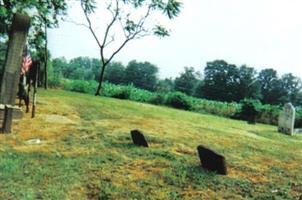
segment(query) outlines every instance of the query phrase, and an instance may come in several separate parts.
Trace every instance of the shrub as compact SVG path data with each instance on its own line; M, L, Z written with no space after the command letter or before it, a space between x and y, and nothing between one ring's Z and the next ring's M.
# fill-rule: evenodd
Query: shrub
M67 90L76 92L85 93L94 93L96 86L97 88L97 83L96 81L92 81L74 80L69 80L64 83L64 89Z
M154 95L155 94L151 92L146 90L136 88L132 85L128 85L127 87L129 88L130 92L130 100L141 102L148 102Z
M129 88L125 87L121 87L113 93L111 97L113 98L124 99L129 99L130 95L130 91Z
M48 80L48 86L51 88L61 88L63 85L63 81L61 77L57 76L50 76Z
M165 104L172 107L181 109L185 110L189 110L193 107L192 106L191 102L190 102L188 97L184 94L180 92L174 92L167 94L167 95L166 99Z
M245 99L240 102L242 105L241 110L237 113L235 114L237 115L236 118L244 120L246 120L250 123L256 123L256 119L259 112L259 108L261 104L258 100L249 99Z
M165 102L165 95L161 94L157 94L153 96L148 100L148 104L149 103L157 105L163 105Z

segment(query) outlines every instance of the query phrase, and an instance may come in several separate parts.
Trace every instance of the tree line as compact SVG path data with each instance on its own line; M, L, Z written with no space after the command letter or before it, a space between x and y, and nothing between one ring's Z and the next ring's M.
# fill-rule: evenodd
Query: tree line
M168 92L179 91L191 96L213 100L228 102L239 102L245 98L258 100L265 104L279 105L287 102L291 102L295 105L302 105L302 80L290 73L279 76L276 70L269 68L257 72L255 68L244 65L238 67L233 64L229 64L223 60L217 60L207 63L203 73L197 71L192 67L185 67L183 71L175 78L169 78L161 79L157 76L159 71L157 66L149 62L140 62L132 59L125 67L121 62L111 62L107 67L104 76L104 80L111 83L121 85L127 85L131 84L135 87L151 91L160 92ZM53 79L59 80L63 78L78 80L99 80L101 60L95 58L79 57L68 61L64 58L56 58L52 60L52 67L51 72Z

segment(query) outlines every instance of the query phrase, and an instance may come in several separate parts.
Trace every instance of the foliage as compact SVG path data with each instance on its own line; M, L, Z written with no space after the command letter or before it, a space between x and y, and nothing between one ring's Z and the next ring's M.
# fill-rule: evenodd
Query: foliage
M266 104L275 104L284 103L285 99L282 97L285 97L286 93L287 92L282 89L282 85L281 80L278 79L277 72L273 69L265 69L261 70L258 76L258 80L259 80L261 86L262 102Z
M124 99L129 99L130 97L130 89L126 87L120 87L119 89L114 92L116 93L113 93L111 97L113 98Z
M157 81L156 87L156 91L162 93L170 92L174 91L174 80L171 78L167 78L163 79L161 81L161 79Z
M239 119L246 120L250 123L255 123L256 121L257 116L259 112L259 110L257 110L260 106L261 104L259 100L249 99L245 99L240 102L241 104L241 109L237 114L236 112L235 117Z
M104 77L104 81L106 81L115 84L123 84L125 81L125 68L121 62L112 62L110 63L109 63L106 69ZM96 80L98 80L97 78Z
M184 70L185 71L181 73L180 76L175 78L174 85L176 91L179 91L188 95L193 95L196 87L198 83L198 72L195 72L194 68L192 67L185 67Z
M205 98L213 100L223 101L227 101L229 102L238 100L237 97L236 91L238 72L236 66L228 64L228 63L222 60L217 60L212 62L208 62L206 67L204 71L205 78L204 79L204 84L202 88L203 92Z
M208 62L204 73L205 77L201 85L197 87L197 96L214 100L231 102L233 101L238 102L246 98L257 99L261 101L264 104L282 105L288 102L291 102L297 106L302 104L302 83L301 79L290 74L286 74L279 78L276 71L273 69L263 69L257 74L255 69L244 65L238 68L235 65L229 64L223 60L216 60L212 62Z
M278 117L282 107L273 105L263 104L256 100L244 100L239 103L229 102L222 102L203 99L188 96L179 92L162 93L158 93L136 88L132 85L125 86L121 85L116 85L106 82L104 82L102 96L126 99L139 102L145 102L157 105L164 105L182 109L189 110L200 113L208 113L225 117L247 120L245 113L246 111L242 111L243 104L252 104L257 111L256 120L257 122L262 123L276 125L278 124ZM96 81L67 80L65 79L60 82L65 90L93 94L94 90L97 85ZM302 127L302 109L299 107L296 108L296 127Z
M227 102L235 101L239 102L245 98L251 98L260 99L260 88L256 78L256 72L254 68L243 66L239 68L222 60L217 60L212 62L208 62L205 71L205 77L202 85L199 90L201 90L204 97L208 99L223 101L229 101Z
M83 93L92 93L94 90L97 84L95 81L90 81L72 80L66 80L64 84L64 89L70 91L78 92Z
M166 99L165 104L172 107L181 109L186 110L190 110L192 107L192 105L189 98L187 96L180 92L171 92L173 93L168 93Z
M125 70L124 83L127 84L132 84L136 87L147 90L154 91L156 87L158 69L156 66L148 62L138 62L135 60L129 62Z
M166 101L165 95L163 94L158 93L158 94L155 95L151 97L148 101L148 103L154 104L157 105L164 105Z

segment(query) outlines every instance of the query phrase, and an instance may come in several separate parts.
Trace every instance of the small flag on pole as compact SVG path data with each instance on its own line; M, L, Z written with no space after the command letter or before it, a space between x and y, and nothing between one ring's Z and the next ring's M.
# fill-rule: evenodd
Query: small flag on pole
M32 64L32 60L30 55L28 51L26 49L25 51L25 55L23 55L23 60L21 70L21 75L24 75L30 68Z

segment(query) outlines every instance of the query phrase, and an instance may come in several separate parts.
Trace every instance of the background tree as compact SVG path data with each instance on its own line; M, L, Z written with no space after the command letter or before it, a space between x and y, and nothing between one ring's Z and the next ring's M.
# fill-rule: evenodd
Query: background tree
M261 93L260 84L257 79L257 72L254 68L243 65L238 70L238 83L236 91L237 95L237 101L239 101L243 99L255 99L260 100L261 98Z
M181 73L180 76L175 78L174 85L174 90L182 92L188 95L192 95L198 83L198 77L193 67L185 67L184 70L185 71Z
M70 78L80 80L91 80L95 79L94 68L93 61L91 58L87 57L76 57L78 58L71 59L69 63L70 75L69 73Z
M282 103L290 102L294 104L295 105L302 105L301 97L302 89L302 83L300 78L294 76L290 73L288 74L284 74L281 78L282 85L282 89L286 92L286 98L284 98L285 102Z
M120 50L124 48L127 43L132 40L141 38L150 35L155 35L161 37L168 36L169 34L168 30L160 24L153 18L164 14L170 19L171 19L178 15L180 11L181 3L176 0L122 0L124 1L116 0L110 0L99 2L97 3L103 8L111 14L111 18L107 24L105 21L105 17L100 21L105 23L104 27L105 27L102 35L98 35L92 24L91 15L97 11L97 4L95 0L81 0L81 6L86 18L87 23L86 27L90 30L99 48L101 60L101 72L99 78L99 84L95 94L99 96L106 67ZM108 46L113 44L114 42L114 50L110 52ZM119 32L115 31L117 30L122 30Z
M104 80L114 84L122 84L126 81L124 81L125 77L125 68L121 62L113 62L109 63L105 72L104 79Z
M260 84L261 90L262 100L261 98L262 103L267 104L278 104L286 100L281 100L285 98L283 97L286 96L286 92L284 91L282 87L282 83L278 78L276 70L272 69L262 69L258 75L258 80Z
M67 60L66 61L65 57L59 57L61 58L56 58L52 60L53 71L57 76L61 76L65 78L69 77L68 76L68 72L69 64Z
M62 58L54 58L52 62L54 73L61 73L63 78L82 80L98 80L98 78L96 75L99 68L100 62L100 60L94 58L84 57L79 57L71 59L69 63L64 57Z
M202 92L203 93L205 98L213 100L226 101L237 101L238 99L237 94L237 88L239 80L239 72L238 68L234 65L230 65L226 62L222 60L217 60L212 62L208 62L206 68L205 66L204 75L204 77L205 75L203 87L201 88Z
M132 60L134 61L129 62L125 70L125 76L124 80L125 84L132 84L137 87L143 89L154 91L156 87L157 79L158 68L154 65L148 62L137 62L136 60Z
M156 86L156 91L158 92L165 93L174 91L174 80L171 78L164 78L166 79L158 80Z

